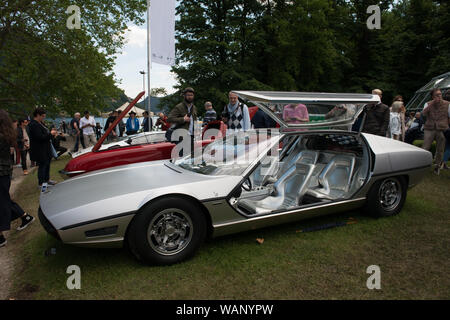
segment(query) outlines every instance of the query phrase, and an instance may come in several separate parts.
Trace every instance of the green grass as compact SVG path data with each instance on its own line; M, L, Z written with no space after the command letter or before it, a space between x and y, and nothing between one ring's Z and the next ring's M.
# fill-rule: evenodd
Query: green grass
M407 201L400 215L382 219L372 219L355 212L321 218L214 239L204 244L192 259L176 265L161 267L142 265L123 249L85 249L62 244L48 235L38 222L22 233L10 232L10 243L16 242L18 246L14 282L13 297L20 299L450 299L450 219L449 192L450 172L444 170L439 178L430 171L424 181L414 189L409 190ZM16 199L26 211L36 215L38 204L37 178L35 173L26 178L19 191L20 198ZM343 221L349 217L357 218L357 224L309 233L296 233L301 229L334 221ZM66 268L74 264L81 268L82 290L68 290L66 286ZM366 268L373 264L381 266L381 290L368 290ZM52 178L58 177L57 171L63 167L67 159L52 162ZM44 251L52 247L56 248L56 255L45 256ZM264 244L258 244L255 238L264 238Z

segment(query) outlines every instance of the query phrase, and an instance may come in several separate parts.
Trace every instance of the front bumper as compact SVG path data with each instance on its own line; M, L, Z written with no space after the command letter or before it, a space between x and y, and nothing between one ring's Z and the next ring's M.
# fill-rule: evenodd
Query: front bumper
M57 231L44 215L42 209L41 211L41 207L39 207L38 212L38 216L41 224L47 232L48 233L57 239L61 241L61 239Z

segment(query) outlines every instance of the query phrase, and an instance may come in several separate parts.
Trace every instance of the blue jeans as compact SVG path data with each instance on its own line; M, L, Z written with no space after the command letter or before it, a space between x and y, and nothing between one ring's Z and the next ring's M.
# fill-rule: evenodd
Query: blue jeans
M449 161L450 157L450 139L446 139L446 143L445 148L443 160L445 162Z

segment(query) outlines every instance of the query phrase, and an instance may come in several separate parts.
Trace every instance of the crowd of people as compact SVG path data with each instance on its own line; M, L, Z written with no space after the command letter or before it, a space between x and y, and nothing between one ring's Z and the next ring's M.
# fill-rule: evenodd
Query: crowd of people
M436 141L435 166L434 171L438 175L442 169L449 169L446 163L450 157L450 131L449 127L450 121L450 92L448 91L444 100L440 89L432 89L430 93L431 100L424 104L423 112L412 112L407 115L402 96L396 96L390 108L381 102L382 96L382 90L376 89L371 92L380 96L380 103L367 106L364 113L362 131L368 133L388 137L411 144L416 140L423 138L423 148L429 151L434 141Z

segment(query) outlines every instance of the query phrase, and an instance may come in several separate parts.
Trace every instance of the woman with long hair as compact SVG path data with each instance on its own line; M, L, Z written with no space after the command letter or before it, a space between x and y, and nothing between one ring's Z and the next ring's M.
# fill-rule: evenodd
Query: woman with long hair
M404 105L403 97L400 95L396 95L393 101L393 105L397 101L402 103L401 107L399 112L401 120L401 133L400 140L403 141L405 140L406 126L406 109Z
M16 143L16 129L13 128L13 124L6 111L0 109L0 247L4 246L7 242L4 233L4 231L10 230L10 222L20 217L22 221L21 225L16 230L24 230L35 218L25 213L21 207L10 198L9 190L11 183L12 164L10 156L12 149Z

